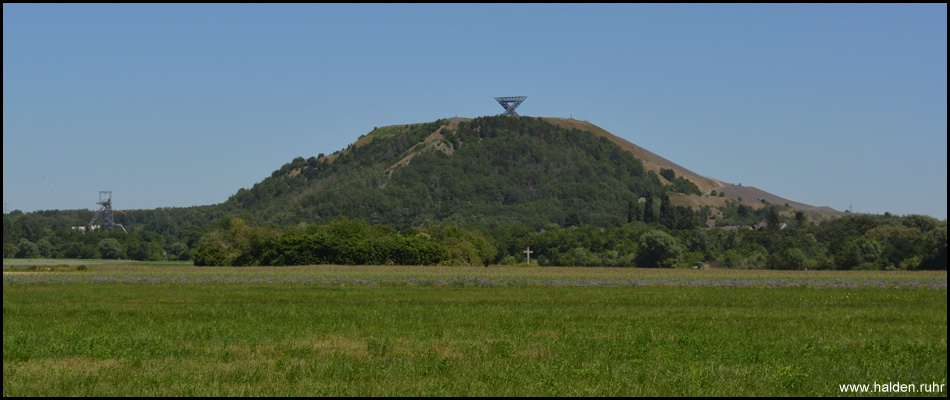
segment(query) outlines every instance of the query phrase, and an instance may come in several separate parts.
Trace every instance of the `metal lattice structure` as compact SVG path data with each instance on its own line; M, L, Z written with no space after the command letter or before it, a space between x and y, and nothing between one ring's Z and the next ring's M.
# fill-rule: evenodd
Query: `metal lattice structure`
M101 206L92 219L89 224L91 230L94 223L98 218L102 218L104 227L107 231L111 231L115 229L114 218L114 212L112 208L111 197L111 191L99 191L99 201L96 203Z
M501 115L510 116L520 116L514 111L526 98L526 96L510 96L508 97L496 97L495 100L499 102L505 109L505 112Z
M126 233L128 233L122 224L116 224L114 221L114 211L112 208L111 195L111 191L100 191L98 204L101 206L96 212L89 224L89 231L96 230L95 221L101 217L104 229L107 231L113 231L117 225Z

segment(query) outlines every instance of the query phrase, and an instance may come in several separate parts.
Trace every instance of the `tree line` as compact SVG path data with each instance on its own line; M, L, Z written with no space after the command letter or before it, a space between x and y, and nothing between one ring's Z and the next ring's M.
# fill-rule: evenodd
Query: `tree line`
M161 235L144 228L163 224L155 222L132 226L131 233L96 231L84 233L70 228L71 224L80 224L86 215L77 215L75 219L55 212L27 213L14 212L3 216L4 258L94 258L148 260L192 260L199 265L386 264L421 265L474 265L523 263L525 248L533 249L532 262L545 266L686 267L700 262L726 268L753 269L947 269L947 223L927 216L855 215L831 219L815 224L800 218L779 217L778 206L771 205L749 213L770 222L765 230L753 230L749 225L731 229L680 226L675 216L663 218L662 204L647 207L647 202L627 202L626 222L600 227L571 214L568 225L549 223L537 228L526 225L463 225L450 221L430 222L402 230L361 219L339 218L327 224L300 223L283 227L273 224L252 226L239 217L223 217L206 229L179 221L165 224L188 226L176 234ZM165 219L174 212L153 210L151 217ZM688 215L696 223L698 213ZM195 209L179 215L193 215Z
M476 231L463 230L457 227L430 223L415 229L398 232L386 225L373 225L363 221L341 218L327 225L301 224L281 229L249 227L241 218L234 218L218 226L200 240L193 263L200 266L268 266L324 264L359 265L487 265L493 261L497 252L492 242Z
M64 258L87 259L126 259L143 261L190 260L199 240L212 225L214 219L222 217L223 213L214 207L205 206L173 209L136 210L115 214L115 222L125 225L129 233L118 230L109 232L102 229L90 229L88 223L95 213L89 210L56 210L25 213L15 210L3 216L3 258Z
M946 223L929 217L915 215L900 217L889 216L853 216L785 229L670 229L661 225L636 221L609 228L588 225L567 227L550 224L537 231L521 225L481 229L463 228L451 223L429 223L400 232L388 226L343 218L326 225L299 225L281 229L249 227L243 220L233 219L217 227L201 239L195 257L195 265L303 265L307 264L380 265L456 265L525 264L525 249L532 249L532 263L542 266L630 267L653 268L687 267L700 263L726 268L747 269L875 270L890 269L910 270L947 269Z

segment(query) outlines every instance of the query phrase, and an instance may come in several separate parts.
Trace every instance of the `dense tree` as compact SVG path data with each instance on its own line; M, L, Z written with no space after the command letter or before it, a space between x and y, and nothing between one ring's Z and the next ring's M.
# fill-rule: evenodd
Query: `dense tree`
M65 247L62 253L65 258L82 258L82 253L83 247L82 243L78 242L69 242Z
M581 223L578 214L575 212L571 212L568 216L564 223L565 227L579 226Z
M653 196L652 192L647 192L643 212L643 221L647 223L655 223L659 221L656 215L654 204Z
M118 240L111 238L106 238L99 241L96 250L100 257L104 259L116 259L124 257L124 250Z
M52 256L52 247L49 241L45 238L40 238L36 243L36 245L39 257L48 258Z
M660 207L659 222L662 225L670 229L675 228L676 222L676 215L670 199L668 194L663 194L661 197Z
M698 187L692 182L682 177L676 177L673 181L672 188L668 190L676 193L700 195L701 193Z
M194 258L195 265L204 266L227 265L255 265L256 261L262 255L262 244L265 233L261 230L250 228L241 218L234 218L221 224L218 228L213 230L208 234L202 237Z
M947 269L947 228L944 224L944 226L936 228L926 234L923 247L924 254L922 256L918 268L933 270Z
M143 261L148 261L151 257L151 245L147 242L137 241L130 244L127 249L126 253L129 259Z
M637 266L645 268L668 267L672 267L679 263L682 255L682 250L673 237L663 231L653 230L641 236L639 242L639 252L636 257L636 262Z
M800 211L796 211L795 214L795 220L797 224L796 226L798 227L802 227L805 223L806 221L806 217L804 212Z
M37 245L29 240L25 238L20 238L18 245L17 243L15 255L18 258L36 258L40 256L39 250Z
M775 207L767 207L767 211L766 218L767 229L774 231L781 229L781 222L778 211Z
M188 246L182 242L175 242L170 245L167 250L168 254L174 258L179 258L183 254L185 254L188 250Z
M642 221L642 215L640 209L639 202L636 200L628 200L627 217L627 222L630 223L637 221Z
M836 258L839 266L844 269L875 269L874 263L880 258L881 252L881 247L876 241L861 237L848 239Z
M671 169L665 168L661 168L660 171L659 175L672 182L676 176L675 175L675 171Z

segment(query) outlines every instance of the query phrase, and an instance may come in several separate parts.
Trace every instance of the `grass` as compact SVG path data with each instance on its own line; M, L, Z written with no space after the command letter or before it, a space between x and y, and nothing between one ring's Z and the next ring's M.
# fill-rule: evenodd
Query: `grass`
M917 273L657 270L573 268L299 267L273 268L201 268L171 265L144 266L94 265L83 271L12 271L26 266L4 268L3 305L3 396L443 396L611 396L840 395L839 383L947 383L947 307L946 272ZM633 279L650 281L705 282L720 280L840 280L884 282L942 282L942 289L855 287L850 288L673 286L586 286L585 282L619 282ZM469 285L467 279L486 279L498 285ZM178 283L144 278L187 277ZM544 284L565 279L575 283L560 286ZM95 281L104 276L140 279ZM430 284L410 284L408 279L423 279Z
M263 277L311 277L315 278L340 277L359 279L458 278L529 279L595 279L610 280L643 279L827 279L900 281L921 280L947 280L947 271L922 271L908 272L886 271L798 271L794 270L664 269L578 267L499 266L485 267L381 266L356 266L334 265L271 267L194 267L190 261L144 262L123 260L77 259L3 259L4 272L53 272L32 266L73 266L86 265L88 270L80 271L90 276L139 276L238 277L242 278ZM62 276L79 276L74 274Z

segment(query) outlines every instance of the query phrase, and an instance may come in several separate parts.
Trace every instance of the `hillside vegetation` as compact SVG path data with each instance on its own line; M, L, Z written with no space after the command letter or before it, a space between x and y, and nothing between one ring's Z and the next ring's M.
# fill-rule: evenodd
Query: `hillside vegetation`
M700 194L697 185L681 177L666 180L645 168L643 161L606 138L583 130L562 128L538 118L518 117L483 117L465 121L440 120L430 123L376 129L343 151L329 156L295 159L249 190L241 190L228 200L227 206L252 212L251 220L284 223L299 221L326 223L339 216L359 217L401 229L420 225L428 220L483 226L520 224L539 228L549 223L564 224L573 213L583 223L604 226L627 221L628 204L650 194L659 199L664 194L679 193Z

